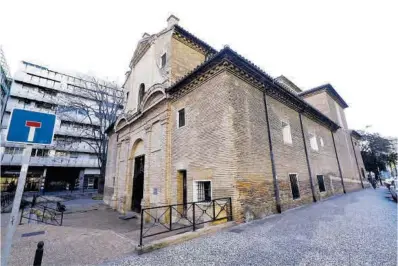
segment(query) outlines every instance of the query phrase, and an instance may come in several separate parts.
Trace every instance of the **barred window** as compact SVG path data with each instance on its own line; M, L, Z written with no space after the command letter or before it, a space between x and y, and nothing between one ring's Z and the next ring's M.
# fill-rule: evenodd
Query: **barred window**
M325 192L326 190L324 182L324 176L322 175L317 175L318 184L320 192Z
M292 193L293 199L297 199L300 198L300 193L299 189L298 180L297 174L289 174L289 175L291 186Z
M185 109L182 109L178 111L178 127L182 127L185 126Z
M212 200L211 195L211 181L195 181L194 184L194 201L210 201Z

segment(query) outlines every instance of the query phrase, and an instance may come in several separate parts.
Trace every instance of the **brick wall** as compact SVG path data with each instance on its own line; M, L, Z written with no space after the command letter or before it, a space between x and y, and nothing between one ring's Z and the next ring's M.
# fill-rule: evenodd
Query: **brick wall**
M235 202L242 217L244 214L246 221L252 218L257 218L276 212L276 207L271 163L267 130L267 124L264 105L263 92L229 73L229 77L225 85L230 89L229 98L231 101L231 107L234 144L236 151L236 186L238 199Z
M278 101L270 97L267 97L271 134L274 153L274 158L277 178L279 187L282 211L293 207L312 202L312 194L304 148L304 144L298 112L292 109ZM289 176L291 173L297 173L300 193L300 198L293 200L293 199ZM292 144L285 144L283 140L281 120L287 121L291 126Z
M171 82L173 83L178 80L192 70L197 66L205 61L205 55L194 49L188 46L174 38L172 38L171 41Z
M203 180L210 180L212 188L212 198L231 197L236 198L235 188L236 166L236 156L232 131L232 111L230 105L229 95L231 89L224 85L230 77L224 72L203 84L191 92L173 101L171 105L170 129L171 133L171 204L177 203L178 195L180 190L181 182L178 182L178 170L187 170L187 192L188 202L193 201L193 187L194 181ZM178 110L185 108L185 126L178 128L177 124Z
M317 199L325 198L337 194L343 193L340 174L339 173L336 155L334 148L331 132L329 129L304 116L302 118L308 153L311 169L313 182ZM311 148L309 136L308 132L315 132L318 147L318 151ZM323 175L326 192L320 192L317 175Z

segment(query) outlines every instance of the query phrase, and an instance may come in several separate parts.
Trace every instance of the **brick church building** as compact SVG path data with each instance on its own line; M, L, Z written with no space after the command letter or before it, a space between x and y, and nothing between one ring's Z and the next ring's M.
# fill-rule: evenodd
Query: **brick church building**
M348 105L329 83L304 92L284 76L274 78L227 46L218 51L178 25L179 19L170 15L166 28L155 34L144 34L137 46L131 61L124 86L127 96L126 111L109 131L110 137L104 197L104 202L121 212L139 211L144 207L157 206L227 197L232 197L233 219L239 221L257 218L336 195L366 187L364 167L358 144L359 134L349 129L344 112Z

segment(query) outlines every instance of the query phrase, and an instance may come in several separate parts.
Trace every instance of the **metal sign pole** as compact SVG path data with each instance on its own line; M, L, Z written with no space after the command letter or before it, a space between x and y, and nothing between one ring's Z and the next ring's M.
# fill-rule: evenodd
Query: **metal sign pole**
M8 226L6 238L3 249L2 261L1 265L6 266L7 264L11 249L13 236L16 230L16 227L18 223L18 216L22 197L24 190L30 159L31 154L32 150L32 144L27 144L24 150L23 155L21 168L16 191L14 198L12 210L10 220Z

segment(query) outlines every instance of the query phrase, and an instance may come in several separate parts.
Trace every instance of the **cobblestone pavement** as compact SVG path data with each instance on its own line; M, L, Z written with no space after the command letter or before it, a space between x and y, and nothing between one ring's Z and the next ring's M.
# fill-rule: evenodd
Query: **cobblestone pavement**
M201 237L184 243L141 255L134 255L107 264L112 265L397 265L397 205L391 198L386 188L382 187L376 190L368 189L350 193L321 202L285 212L268 218L237 226L210 236Z

